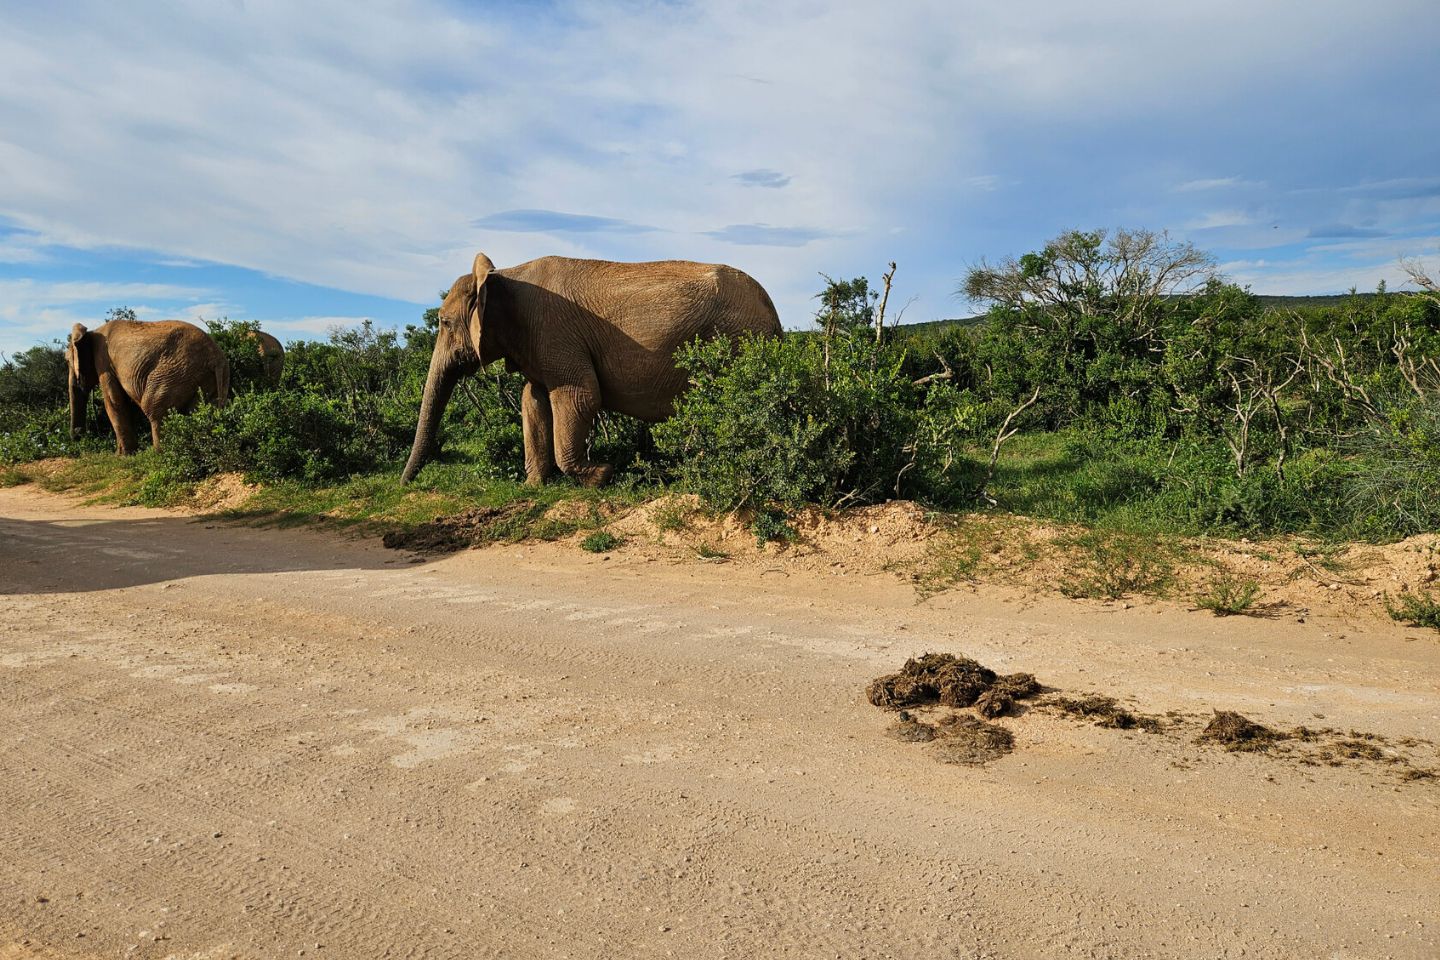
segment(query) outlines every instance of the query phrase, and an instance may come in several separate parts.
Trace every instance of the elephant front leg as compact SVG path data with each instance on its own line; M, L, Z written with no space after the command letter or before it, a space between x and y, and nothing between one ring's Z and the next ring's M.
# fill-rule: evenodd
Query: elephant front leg
M598 486L605 484L613 473L612 465L591 463L587 455L588 441L595 417L600 409L598 385L554 387L549 393L552 412L555 457L561 471L583 485Z
M527 381L522 394L522 421L527 485L541 485L556 470L552 409L548 391L537 384Z

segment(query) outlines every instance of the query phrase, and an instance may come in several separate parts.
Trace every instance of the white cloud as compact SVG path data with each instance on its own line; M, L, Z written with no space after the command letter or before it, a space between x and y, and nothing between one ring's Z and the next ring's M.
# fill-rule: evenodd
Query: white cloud
M308 338L326 335L336 328L347 328L357 326L373 318L362 316L307 316L293 319L273 319L260 321L261 328L276 335L289 334L297 338L304 337Z
M1231 227L1249 226L1257 222L1255 215L1245 211L1232 209L1212 211L1201 216L1184 225L1186 230L1208 230Z
M196 306L209 292L203 289L170 284L142 283L115 283L80 281L46 282L27 279L0 279L0 351L12 352L35 343L64 337L76 322L92 327L102 322L106 309L123 304L131 306L141 319L193 318L194 314L183 306L175 306L173 301L187 301ZM152 302L170 302L169 306L153 306Z
M1363 291L1373 290L1382 279L1392 289L1414 289L1402 265L1403 260L1417 258L1425 261L1440 251L1440 236L1421 236L1363 239L1341 243L1312 246L1306 253L1290 259L1264 258L1230 261L1219 265L1220 272L1234 282L1252 287L1257 293L1296 295L1340 293L1353 288Z
M1256 187L1263 187L1265 183L1232 176L1232 177L1190 180L1175 186L1174 191L1178 193L1184 193Z

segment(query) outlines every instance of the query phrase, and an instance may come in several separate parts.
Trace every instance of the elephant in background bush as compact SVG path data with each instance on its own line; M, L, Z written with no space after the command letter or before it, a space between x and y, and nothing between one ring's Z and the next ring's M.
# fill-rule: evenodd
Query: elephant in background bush
M747 274L728 266L681 261L630 263L546 257L498 271L483 252L475 257L471 272L455 280L440 309L438 333L429 368L413 445L401 479L407 484L438 450L440 420L458 379L500 359L527 378L521 403L527 483L541 484L557 468L583 484L600 486L610 478L613 467L588 461L589 431L602 408L653 422L667 418L688 380L673 359L678 347L698 337L780 336L781 327L775 307L763 287Z
M285 352L280 340L268 333L255 329L248 332L247 336L256 343L259 356L261 357L261 377L265 384L272 388L279 385L283 370Z
M214 404L223 406L229 394L229 364L213 339L198 327L182 321L145 322L113 319L92 331L78 323L73 326L67 346L71 435L81 433L90 394L98 385L107 414L116 435L118 453L127 455L137 451L135 414L142 413L150 422L153 447L160 448L160 422L172 411L190 412L202 398Z

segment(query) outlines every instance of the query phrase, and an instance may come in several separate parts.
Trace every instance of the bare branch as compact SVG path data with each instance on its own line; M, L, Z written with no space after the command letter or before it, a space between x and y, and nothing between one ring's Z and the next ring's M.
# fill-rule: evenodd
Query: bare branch
M891 261L888 270L882 275L883 293L875 318L876 342L879 343L883 337L885 313L891 290L893 278L897 268L896 262Z
M1007 416L996 435L986 473L984 479L975 492L974 497L993 506L996 502L988 493L988 488L993 476L1002 446L1019 431L1019 426L1011 427L1012 421L1038 400L1041 388L1037 385L1031 397L1013 410Z

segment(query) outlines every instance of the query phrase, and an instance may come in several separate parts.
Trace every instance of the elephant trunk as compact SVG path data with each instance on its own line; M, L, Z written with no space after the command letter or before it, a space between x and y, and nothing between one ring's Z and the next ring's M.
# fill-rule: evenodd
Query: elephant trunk
M412 449L402 474L402 484L408 484L425 464L438 452L440 422L460 374L438 348L432 358L423 395L417 427Z
M88 409L89 392L81 385L73 374L69 378L68 386L69 396L70 433L71 439L76 439L86 430L86 416Z

